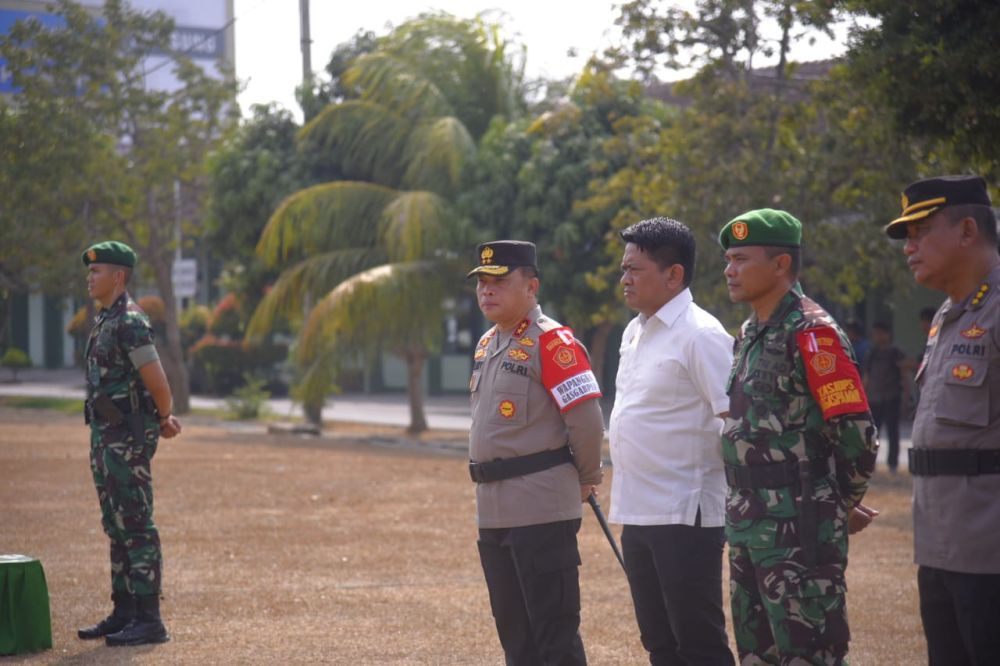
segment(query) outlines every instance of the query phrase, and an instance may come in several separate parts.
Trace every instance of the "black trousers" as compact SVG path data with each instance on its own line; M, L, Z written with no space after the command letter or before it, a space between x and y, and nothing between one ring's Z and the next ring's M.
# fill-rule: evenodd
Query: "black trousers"
M928 646L929 666L991 666L1000 664L1000 574L968 574L921 566L918 569L918 585L921 617Z
M722 605L722 559L725 536L723 527L706 528L698 526L676 525L641 526L624 525L621 538L626 569L642 643L649 654L650 663L657 666L695 664L732 666L734 661L725 632L725 620Z
M587 664L580 632L580 597L578 571L580 560L576 536L581 524L580 519L545 524L499 529L480 529L478 547L499 638L509 666L574 665Z
M900 445L900 397L880 402L871 402L870 407L875 427L881 434L883 422L888 435L889 445L887 460L888 467L893 470L897 469Z

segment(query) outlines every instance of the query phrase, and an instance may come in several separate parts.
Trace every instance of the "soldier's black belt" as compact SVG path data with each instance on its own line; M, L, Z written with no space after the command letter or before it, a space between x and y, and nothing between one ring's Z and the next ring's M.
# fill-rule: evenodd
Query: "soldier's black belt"
M504 459L498 459L486 462L469 462L469 471L472 480L477 483L488 483L542 471L574 460L569 446L565 446L559 449L547 450L533 454Z
M777 488L795 486L801 483L801 473L799 460L790 460L775 463L756 465L736 465L726 464L725 471L726 481L730 487L751 489L766 488ZM813 458L806 463L809 476L813 481L827 476L830 472L829 458Z
M98 392L85 402L85 423L89 424L92 420L99 420L105 423L117 424L125 416L134 412L129 398L112 399L102 392ZM155 406L150 397L143 396L139 398L137 411L146 414L152 414L156 412Z
M975 449L926 449L916 448L909 450L909 470L912 475L929 476L951 475L960 476L973 476L985 474L1000 474L1000 449L979 450Z

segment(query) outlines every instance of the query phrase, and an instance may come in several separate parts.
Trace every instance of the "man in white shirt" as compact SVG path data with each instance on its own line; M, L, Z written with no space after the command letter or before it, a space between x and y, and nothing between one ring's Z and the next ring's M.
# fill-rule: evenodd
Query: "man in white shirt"
M695 262L695 240L689 228L674 220L658 217L636 223L620 233L626 244L621 265L625 302L640 314L629 323L623 335L614 406L610 420L610 444L613 469L610 521L622 524L622 548L641 639L652 664L735 664L726 636L722 600L722 559L724 540L726 482L721 454L721 418L729 410L726 385L732 362L733 340L717 319L695 304L689 289Z

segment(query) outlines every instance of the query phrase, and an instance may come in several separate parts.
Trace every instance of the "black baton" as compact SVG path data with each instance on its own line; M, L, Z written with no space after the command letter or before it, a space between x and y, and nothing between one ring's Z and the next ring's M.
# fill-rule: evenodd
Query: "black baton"
M595 495L592 492L587 499L592 508L595 515L621 566L624 572L625 567L622 555L600 506Z

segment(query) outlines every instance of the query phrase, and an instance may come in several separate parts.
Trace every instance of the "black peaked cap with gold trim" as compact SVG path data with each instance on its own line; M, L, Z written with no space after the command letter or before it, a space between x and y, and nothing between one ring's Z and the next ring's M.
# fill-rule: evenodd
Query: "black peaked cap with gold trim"
M901 204L902 211L899 217L889 223L884 230L889 237L897 239L905 238L907 234L907 223L925 218L940 209L949 206L972 204L977 205L992 206L987 190L985 181L981 176L944 176L920 180L911 184L903 191Z
M467 278L479 274L495 276L502 276L507 274L514 268L521 266L528 266L537 269L536 256L536 246L531 242L507 240L499 240L480 244L477 249L477 253L479 265L467 274Z

